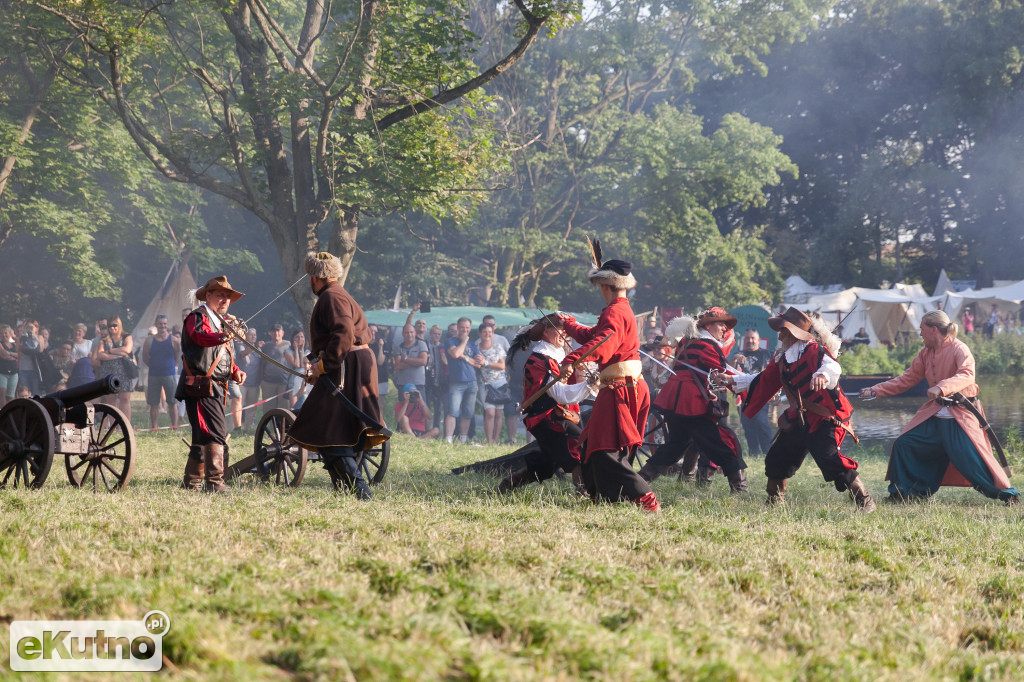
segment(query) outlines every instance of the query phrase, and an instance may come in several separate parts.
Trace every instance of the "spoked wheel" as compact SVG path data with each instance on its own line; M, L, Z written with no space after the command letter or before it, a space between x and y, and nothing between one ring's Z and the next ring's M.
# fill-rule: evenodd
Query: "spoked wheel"
M659 446L664 444L668 438L668 427L665 415L659 410L653 410L649 413L647 428L644 438L644 442L638 447L634 463L638 468L642 467L653 454Z
M257 426L254 445L254 474L264 482L295 487L301 484L305 473L308 461L308 451L298 445L287 435L295 420L295 414L287 409L275 408L264 414Z
M380 483L384 478L388 466L390 454L390 441L386 440L371 449L362 451L358 459L358 465L366 481L372 485Z
M48 412L40 403L30 399L15 399L5 405L0 411L0 487L17 487L38 488L44 483L49 473L54 452L54 427Z
M94 423L88 427L88 451L85 455L72 454L66 455L65 466L69 482L76 487L91 487L94 492L117 492L125 488L133 476L134 470L136 445L134 433L124 413L113 405L98 403L94 406Z

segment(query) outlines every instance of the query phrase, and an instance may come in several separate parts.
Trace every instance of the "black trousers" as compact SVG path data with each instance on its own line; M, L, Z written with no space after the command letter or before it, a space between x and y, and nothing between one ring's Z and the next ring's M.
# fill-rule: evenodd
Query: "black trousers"
M765 470L767 479L782 480L790 478L798 471L809 451L823 476L825 481L834 483L837 490L843 492L857 478L858 474L853 461L840 455L839 444L845 436L845 431L829 424L824 424L812 433L808 433L805 426L793 425L789 431L780 431L765 457Z
M227 436L227 422L225 413L224 394L220 386L215 384L215 395L197 399L186 397L184 401L187 417L192 429L192 438L191 442L193 446L204 446L212 443L225 445Z
M618 450L600 450L592 452L586 462L582 464L581 471L584 484L591 498L596 501L603 500L612 502L629 501L635 500L650 492L652 488L637 473L632 466L632 461L635 455L635 447Z
M543 421L531 428L530 432L535 438L540 450L529 453L525 459L527 470L535 476L538 481L542 481L552 477L556 469L560 468L568 474L580 461L572 457L567 439L572 438L578 439L582 431L579 425L565 420L558 420L558 424L564 428L566 432L561 432L554 429L550 421Z
M702 455L722 469L727 476L748 467L742 457L737 437L729 428L703 416L688 417L670 413L665 415L668 429L668 438L664 445L659 446L648 462L655 467L668 467L682 458L688 446L692 441Z

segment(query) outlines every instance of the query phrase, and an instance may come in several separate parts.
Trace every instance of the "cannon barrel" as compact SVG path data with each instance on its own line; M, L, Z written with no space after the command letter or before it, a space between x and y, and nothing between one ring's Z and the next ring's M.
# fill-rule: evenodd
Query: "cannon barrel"
M119 393L121 386L121 381L117 376L109 375L103 378L75 387L52 393L42 396L41 400L54 400L67 407L82 404L105 395Z

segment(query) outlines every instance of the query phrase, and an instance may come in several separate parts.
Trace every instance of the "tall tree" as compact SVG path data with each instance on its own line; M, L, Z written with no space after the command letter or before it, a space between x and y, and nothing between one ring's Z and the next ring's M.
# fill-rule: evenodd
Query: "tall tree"
M597 233L648 268L640 295L659 302L676 296L699 302L721 296L712 277L739 278L748 285L743 303L769 298L782 285L765 249L745 252L755 262L750 267L766 277L750 288L750 268L714 268L712 254L729 250L716 221L716 211L731 205L754 206L764 201L764 188L779 182L781 173L795 174L796 169L778 149L780 139L738 115L706 120L690 113L688 99L695 83L744 69L763 70L761 58L774 43L800 40L830 5L830 1L692 3L635 1L588 3L589 16L526 57L521 69L487 89L496 102L489 110L505 135L513 164L512 173L493 184L500 187L465 230L473 237L455 244L450 252L495 304L513 305L538 299L542 286L559 288L563 302L568 291L554 277L578 277L586 249L583 232ZM676 266L670 287L657 272ZM744 226L745 234L757 243L751 226ZM744 289L722 281L724 288L738 292Z
M303 252L325 245L349 267L356 250L360 214L389 213L406 207L430 214L457 213L479 198L477 179L493 165L491 129L473 123L473 104L483 104L479 89L518 62L543 30L554 31L574 17L578 4L568 0L515 0L516 13L504 15L503 28L516 38L508 51L480 69L469 60L479 41L467 28L466 4L447 0L363 0L355 3L273 0L181 0L171 3L148 0L33 0L34 4L65 20L81 42L78 50L59 61L62 69L107 104L154 167L168 179L197 186L243 206L267 226L288 282L301 272ZM311 307L308 295L295 290L294 298L302 311Z
M989 283L993 277L1024 277L1019 260L1010 256L1024 248L1023 212L1014 189L1024 179L1015 160L1024 150L1021 125L1024 54L1024 10L1019 3L922 0L871 0L842 3L825 28L805 43L783 48L766 59L770 70L766 79L740 77L704 84L695 100L701 113L739 110L779 132L785 139L782 149L801 167L801 176L770 190L767 207L747 214L748 219L772 223L766 237L775 248L785 271L799 273L812 280L872 286L906 277L932 283L942 267L953 276Z

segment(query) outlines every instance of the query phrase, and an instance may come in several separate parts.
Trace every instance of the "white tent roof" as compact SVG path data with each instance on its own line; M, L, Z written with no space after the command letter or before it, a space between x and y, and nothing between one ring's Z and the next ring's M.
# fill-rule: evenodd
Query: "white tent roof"
M964 305L974 304L974 312L977 317L976 324L984 323L980 316L986 316L993 303L1003 315L1019 310L1024 299L1024 279L1008 286L984 288L976 290L970 289L958 293L948 292L944 297L946 301L944 308L949 316L955 320L959 315Z
M855 287L834 293L808 296L802 300L786 301L783 306L792 306L804 311L818 312L831 327L842 322L844 338L851 338L860 328L864 328L868 334L872 344L896 342L901 336L917 334L922 314L936 307L937 301L944 300L944 296L925 296L922 285L901 285L892 289L870 289Z
M953 285L946 272L943 267L940 271L933 294L935 296L940 296L953 289Z

